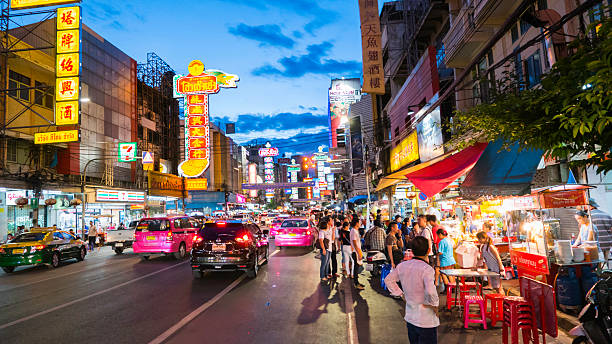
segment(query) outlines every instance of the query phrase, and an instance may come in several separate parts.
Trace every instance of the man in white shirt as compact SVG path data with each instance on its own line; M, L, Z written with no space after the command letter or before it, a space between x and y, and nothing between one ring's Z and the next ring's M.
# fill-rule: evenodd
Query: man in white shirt
M319 224L319 242L321 249L321 256L320 277L322 282L326 281L332 277L330 271L331 245L334 238L332 227L331 219L326 218L322 218Z
M357 217L353 217L353 219L351 222L350 239L352 250L352 257L354 262L356 263L354 267L354 275L353 279L355 288L358 290L362 290L366 287L364 285L359 283L358 275L363 271L363 253L361 247L361 237L359 233L360 225L360 221Z
M413 259L401 263L394 269L389 274L385 279L385 283L393 296L399 296L403 294L406 303L405 314L404 318L407 323L409 342L412 344L424 344L437 343L437 328L440 323L438 316L439 298L434 282L434 277L435 271L429 264L427 255L430 249L428 240L423 237L419 236L412 241L412 251L414 255ZM401 283L403 290L398 286L397 282Z

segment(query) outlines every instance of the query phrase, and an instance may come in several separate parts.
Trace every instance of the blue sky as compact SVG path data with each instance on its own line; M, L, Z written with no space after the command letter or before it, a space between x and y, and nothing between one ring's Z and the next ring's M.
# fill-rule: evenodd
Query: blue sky
M155 52L180 73L186 73L187 64L194 59L202 60L207 68L218 69L241 76L238 89L226 89L210 98L211 115L216 122L236 121L238 133L231 136L240 144L256 139L275 139L282 151L298 153L312 151L318 146L327 142L327 90L332 77L359 77L361 73L361 48L357 0L204 0L194 1L178 0L170 1L152 0L118 1L84 0L83 20L90 27L139 62L146 61L146 52Z

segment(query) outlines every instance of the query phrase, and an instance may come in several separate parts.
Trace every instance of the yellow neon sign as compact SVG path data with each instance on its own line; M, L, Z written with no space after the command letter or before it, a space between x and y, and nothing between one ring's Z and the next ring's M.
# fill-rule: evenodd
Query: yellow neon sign
M53 143L74 142L79 141L79 130L70 130L66 131L61 131L41 133L35 133L35 137L34 142L36 144L49 144Z
M18 9L22 9L40 7L52 6L73 3L77 3L82 1L80 0L11 0L10 3L11 9L17 10Z

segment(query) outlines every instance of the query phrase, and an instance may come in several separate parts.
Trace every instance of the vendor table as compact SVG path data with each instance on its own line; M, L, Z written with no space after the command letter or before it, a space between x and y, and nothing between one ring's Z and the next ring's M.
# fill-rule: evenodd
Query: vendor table
M487 277L492 277L499 276L501 277L500 273L495 272L484 269L473 270L471 269L448 269L444 270L440 270L440 272L448 276L456 277L455 300L459 300L458 296L460 287L460 282L461 278L477 278L481 279ZM462 305L459 304L460 309Z

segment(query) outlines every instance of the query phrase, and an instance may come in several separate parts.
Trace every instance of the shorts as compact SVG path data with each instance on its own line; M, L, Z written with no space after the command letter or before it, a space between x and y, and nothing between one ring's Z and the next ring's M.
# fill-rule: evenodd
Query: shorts
M448 266L440 267L441 270L455 269L455 265L450 265Z
M501 280L500 276L487 276L489 283L492 288L496 288L496 289L501 287Z

